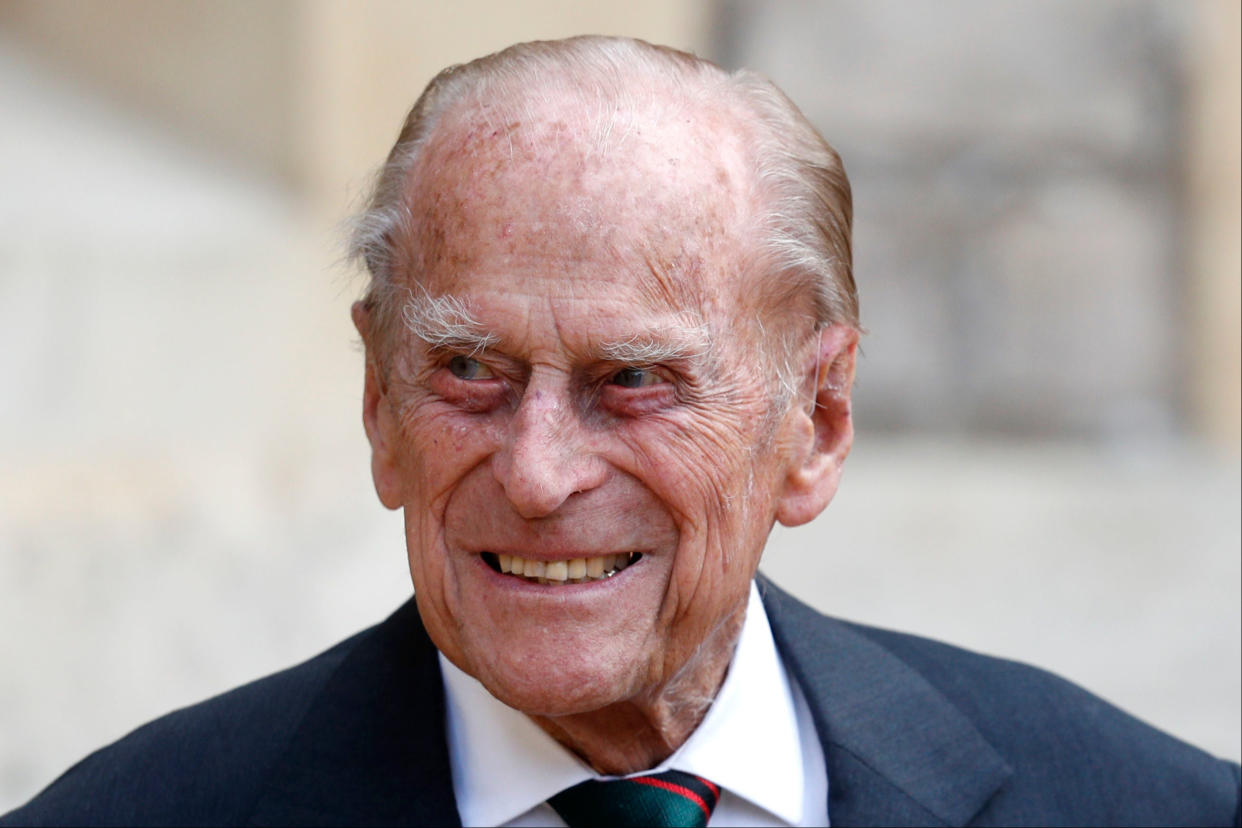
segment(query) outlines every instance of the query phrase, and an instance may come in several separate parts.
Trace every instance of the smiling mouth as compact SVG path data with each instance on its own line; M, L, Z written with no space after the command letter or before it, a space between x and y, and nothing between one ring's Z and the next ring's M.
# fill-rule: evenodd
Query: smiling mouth
M484 552L481 557L494 571L521 578L529 582L547 585L576 584L602 580L610 578L642 558L642 554L637 552L549 561L528 559L514 555Z

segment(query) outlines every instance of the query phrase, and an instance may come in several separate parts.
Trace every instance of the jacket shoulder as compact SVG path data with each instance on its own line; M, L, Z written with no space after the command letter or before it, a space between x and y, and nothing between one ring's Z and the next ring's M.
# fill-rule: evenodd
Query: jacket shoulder
M922 637L848 623L850 629L878 644L914 669L963 713L1015 771L978 819L983 822L1024 823L1046 818L1048 804L1065 813L1094 814L1102 821L1117 824L1237 824L1239 809L1239 770L1236 764L1219 759L1153 727L1058 675L1023 663L987 656Z
M377 628L368 629L303 663L154 720L76 763L27 804L0 818L1 825L84 825L237 824L245 822L268 774L319 692L354 648Z
M934 776L928 756L947 749L948 742L922 744L947 731L937 722L918 717L937 710L969 729L954 731L956 745L972 730L1008 769L987 799L958 816L975 824L1165 824L1171 826L1238 824L1240 797L1238 766L1207 754L1139 720L1067 680L1037 668L919 637L823 616L764 580L765 602L781 650L809 697L821 699L829 709L833 699L849 699L853 721L872 722L861 730L825 709L820 737L829 756L842 737L832 726L847 730L847 750L858 756L869 750L868 761L906 770L922 750L924 771ZM926 803L937 785L915 775L904 781L906 791L920 791ZM876 745L866 731L879 730L893 734L884 745ZM893 709L893 698L919 713ZM899 693L877 683L903 685ZM891 745L899 743L903 756L895 756ZM825 680L837 689L815 688Z

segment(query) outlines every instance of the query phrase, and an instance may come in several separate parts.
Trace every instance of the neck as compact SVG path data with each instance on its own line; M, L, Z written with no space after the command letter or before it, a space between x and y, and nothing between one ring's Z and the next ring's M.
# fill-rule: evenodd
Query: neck
M727 674L745 617L744 605L721 624L674 677L657 689L594 711L560 716L529 716L543 730L601 774L624 775L654 768L680 748L703 720Z

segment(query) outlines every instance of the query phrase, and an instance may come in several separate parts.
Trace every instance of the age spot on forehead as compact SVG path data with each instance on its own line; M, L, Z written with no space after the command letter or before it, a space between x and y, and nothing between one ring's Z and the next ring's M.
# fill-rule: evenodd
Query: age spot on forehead
M717 300L723 295L719 283L705 290L713 277L738 271L746 241L751 196L743 151L719 115L711 119L715 135L697 119L659 117L667 105L624 113L610 131L600 126L595 111L566 114L563 105L522 107L523 118L502 118L495 111L475 109L451 114L438 127L410 182L411 203L417 205L413 239L419 277L450 276L485 270L513 273L533 259L544 263L544 271L599 280L606 274L626 280L661 306L705 310L704 293Z

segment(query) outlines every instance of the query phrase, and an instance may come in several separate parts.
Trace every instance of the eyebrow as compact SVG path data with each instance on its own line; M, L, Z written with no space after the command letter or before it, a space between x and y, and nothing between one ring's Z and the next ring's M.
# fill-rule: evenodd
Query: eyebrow
M499 342L499 337L485 329L459 298L450 295L432 296L424 288L421 297L411 292L402 309L402 320L409 331L432 347L477 353Z
M432 296L424 290L421 296L412 291L402 309L401 317L409 331L431 347L476 354L499 343L501 338L475 318L462 300L452 295ZM596 346L597 353L605 359L621 363L647 365L677 361L696 362L707 355L711 341L709 329L705 322L690 314L680 314L676 320L653 331L636 333L626 339L602 343Z
M639 333L621 341L602 343L598 350L605 358L613 361L638 365L677 361L698 361L709 352L710 338L708 329L705 323L690 324L680 321L660 329L659 333Z

